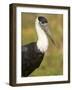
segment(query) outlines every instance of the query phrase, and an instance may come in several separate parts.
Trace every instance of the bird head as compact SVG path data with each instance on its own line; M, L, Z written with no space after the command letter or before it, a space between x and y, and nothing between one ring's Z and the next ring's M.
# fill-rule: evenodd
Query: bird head
M45 17L41 16L40 15L37 19L37 21L39 24L41 28L41 30L43 30L52 42L55 46L55 41L53 40L51 32L48 27L48 21Z

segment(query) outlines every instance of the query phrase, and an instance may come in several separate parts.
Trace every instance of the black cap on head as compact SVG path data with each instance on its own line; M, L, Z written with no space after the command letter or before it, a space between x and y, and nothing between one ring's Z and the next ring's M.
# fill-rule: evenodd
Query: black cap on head
M40 17L39 15L38 20L43 23L48 23L47 19L45 17L41 16Z

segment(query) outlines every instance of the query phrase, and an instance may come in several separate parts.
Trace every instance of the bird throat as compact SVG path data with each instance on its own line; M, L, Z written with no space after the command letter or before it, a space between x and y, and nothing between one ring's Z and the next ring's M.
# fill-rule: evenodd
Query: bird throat
M37 48L43 53L47 51L48 45L48 38L45 32L44 33L44 29L43 31L42 29L39 24L39 23L36 22L35 24L36 26L36 30L38 38L37 43Z

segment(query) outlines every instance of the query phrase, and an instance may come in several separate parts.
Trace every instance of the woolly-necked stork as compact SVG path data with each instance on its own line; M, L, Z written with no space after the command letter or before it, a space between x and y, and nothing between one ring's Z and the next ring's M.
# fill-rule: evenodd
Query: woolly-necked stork
M48 48L48 43L49 45L48 41L48 37L52 42L54 45L55 43L51 36L52 36L48 28L48 22L46 18L42 16L40 16L36 18L35 24L37 36L38 37L37 42L34 42L27 45L23 45L22 48L22 72L21 73L22 77L26 77L30 75L33 71L39 67L43 59L44 55Z

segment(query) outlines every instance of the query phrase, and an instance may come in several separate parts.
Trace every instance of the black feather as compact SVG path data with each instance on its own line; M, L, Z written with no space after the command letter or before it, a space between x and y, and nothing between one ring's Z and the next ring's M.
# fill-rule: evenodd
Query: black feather
M44 55L44 53L40 52L40 51L37 47L36 43L34 42L35 43L31 43L27 45L22 46L22 72L21 73L22 77L25 77L29 75L36 69L39 67L43 59Z
M38 20L44 24L44 23L48 23L47 19L45 17L41 16L40 17L39 15Z

